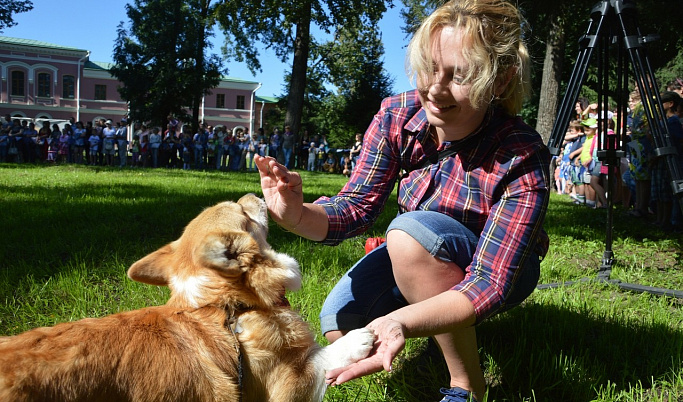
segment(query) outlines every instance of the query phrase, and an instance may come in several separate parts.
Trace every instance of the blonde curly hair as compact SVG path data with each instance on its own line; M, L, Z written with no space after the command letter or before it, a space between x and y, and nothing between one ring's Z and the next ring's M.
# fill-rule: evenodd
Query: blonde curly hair
M487 107L493 100L511 115L516 115L521 111L522 105L530 91L530 58L522 37L525 21L518 9L506 0L451 0L440 7L424 20L409 43L407 54L407 65L410 79L417 87L418 79L429 86L434 76L434 68L431 52L433 41L438 39L438 35L445 26L460 29L469 46L463 50L463 56L469 64L462 83L471 85L469 94L470 102L475 108ZM498 83L509 82L502 94L494 95L494 85Z

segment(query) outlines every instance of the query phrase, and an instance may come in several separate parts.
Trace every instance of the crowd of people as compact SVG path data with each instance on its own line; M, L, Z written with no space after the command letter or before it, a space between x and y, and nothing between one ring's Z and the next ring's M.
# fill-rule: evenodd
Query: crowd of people
M626 125L622 129L625 135L621 149L625 150L625 157L620 158L612 178L614 182L612 200L615 205L622 205L630 216L644 218L665 231L683 231L683 219L677 198L673 194L671 184L672 180L665 156L657 156L653 134L648 123L642 97L637 89L630 93ZM607 107L579 99L575 105L576 113L567 130L560 154L554 158L550 169L554 171L555 191L572 198L575 204L595 208L607 208L608 182L608 165L598 157L599 148L605 150L618 148L615 132L618 115ZM683 79L676 79L668 83L667 90L660 94L661 109L665 115L671 145L676 148L678 165L683 169ZM598 122L599 118L606 119L608 128L605 136L600 136Z
M0 162L33 163L70 163L106 166L196 169L213 169L227 171L257 171L253 161L256 155L275 157L288 167L304 170L350 175L352 149L331 149L325 135L309 135L306 130L300 138L292 132L289 126L285 126L283 133L277 128L268 136L261 127L251 135L248 128L203 125L193 133L172 116L168 116L166 128L155 127L142 123L129 124L126 118L115 122L109 119L101 119L94 122L76 122L73 118L62 126L46 121L38 129L34 122L5 115L0 131Z

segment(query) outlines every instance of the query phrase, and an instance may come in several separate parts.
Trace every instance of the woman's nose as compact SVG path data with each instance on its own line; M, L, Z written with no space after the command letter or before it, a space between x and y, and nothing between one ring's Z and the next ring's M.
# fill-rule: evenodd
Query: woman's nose
M434 94L437 94L448 90L451 80L445 77L445 75L437 73L434 78L434 80L431 84L429 88L430 92Z

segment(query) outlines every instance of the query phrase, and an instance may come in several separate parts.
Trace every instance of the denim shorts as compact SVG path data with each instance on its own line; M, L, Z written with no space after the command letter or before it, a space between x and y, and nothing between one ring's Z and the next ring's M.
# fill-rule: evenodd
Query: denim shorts
M385 243L373 250L356 263L339 281L325 300L320 315L322 333L334 330L348 330L363 327L376 318L387 314L408 304L399 291L393 276L391 263ZM386 232L396 229L404 231L416 240L434 256L445 261L452 261L464 270L471 262L478 242L478 237L461 223L450 217L441 213L430 211L415 211L399 215L390 224ZM540 260L536 254L532 253L527 260L522 273L505 303L505 310L518 305L532 293L538 283L540 268Z

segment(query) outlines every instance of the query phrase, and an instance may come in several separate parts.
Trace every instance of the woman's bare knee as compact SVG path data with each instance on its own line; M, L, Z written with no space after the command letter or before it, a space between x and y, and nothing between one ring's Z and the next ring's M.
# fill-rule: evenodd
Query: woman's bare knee
M455 262L445 261L432 255L419 242L405 232L398 230L390 230L387 235L387 249L391 260L395 279L399 289L409 303L415 303L443 292L453 287L464 279L464 271Z

